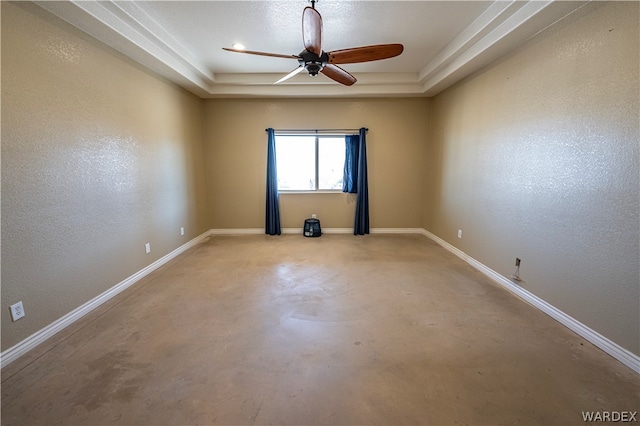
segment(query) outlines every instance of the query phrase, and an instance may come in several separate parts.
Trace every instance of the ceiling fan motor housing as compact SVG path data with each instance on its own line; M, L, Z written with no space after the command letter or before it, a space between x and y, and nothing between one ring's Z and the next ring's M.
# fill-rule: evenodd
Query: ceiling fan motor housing
M312 76L316 76L327 64L329 60L328 54L324 52L319 56L315 53L304 50L298 55L299 57L298 61L303 68Z

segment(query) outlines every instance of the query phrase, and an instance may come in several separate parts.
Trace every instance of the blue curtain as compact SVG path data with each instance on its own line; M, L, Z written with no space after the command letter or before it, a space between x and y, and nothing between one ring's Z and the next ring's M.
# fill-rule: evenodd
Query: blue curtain
M357 193L357 177L358 163L359 141L359 135L345 135L345 158L343 178L343 192L352 193Z
M356 210L354 228L354 235L360 235L369 234L369 211L368 188L367 166L366 151L366 128L361 128L359 132L359 143L357 169L357 187Z
M265 233L271 235L280 235L281 233L279 206L278 186L277 175L276 150L275 145L275 134L273 128L267 128L268 138L267 166L266 189L266 210Z

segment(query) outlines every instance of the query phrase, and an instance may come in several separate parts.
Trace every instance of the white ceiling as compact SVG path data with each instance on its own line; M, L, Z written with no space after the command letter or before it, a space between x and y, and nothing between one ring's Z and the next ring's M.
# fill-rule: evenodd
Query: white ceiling
M513 49L530 37L583 5L584 1L371 1L321 0L315 4L323 19L323 50L327 51L373 44L402 43L405 48L401 56L381 61L341 66L357 78L358 82L350 88L340 85L322 75L315 77L302 73L278 85L272 84L298 66L297 60L241 54L221 50L240 41L247 49L295 56L303 50L301 25L303 8L311 4L306 0L240 1L85 1L36 1L39 5L152 70L204 98L251 96L431 96Z

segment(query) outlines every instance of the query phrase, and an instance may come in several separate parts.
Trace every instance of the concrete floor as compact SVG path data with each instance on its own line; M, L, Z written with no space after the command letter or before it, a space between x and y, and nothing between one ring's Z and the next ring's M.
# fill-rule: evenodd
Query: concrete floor
M439 246L421 235L325 235L317 240L289 234L284 236L216 237L179 257L2 371L2 423L8 425L57 424L189 425L194 424L327 424L331 425L468 424L582 424L582 411L635 411L640 409L640 383L638 375L542 313L524 303Z

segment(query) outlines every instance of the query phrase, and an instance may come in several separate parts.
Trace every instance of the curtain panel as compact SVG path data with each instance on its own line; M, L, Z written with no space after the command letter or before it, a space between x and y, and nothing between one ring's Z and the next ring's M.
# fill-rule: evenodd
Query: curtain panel
M343 178L343 192L352 193L357 193L358 158L359 148L359 135L345 135L345 158Z
M357 169L357 188L356 209L354 227L354 235L364 235L370 233L369 222L369 209L368 186L367 166L366 147L366 128L361 128L359 132L359 143Z
M273 128L267 129L268 139L266 190L266 206L265 233L269 235L280 235L281 231L279 207L278 182L277 175L276 149L275 138L275 133Z

